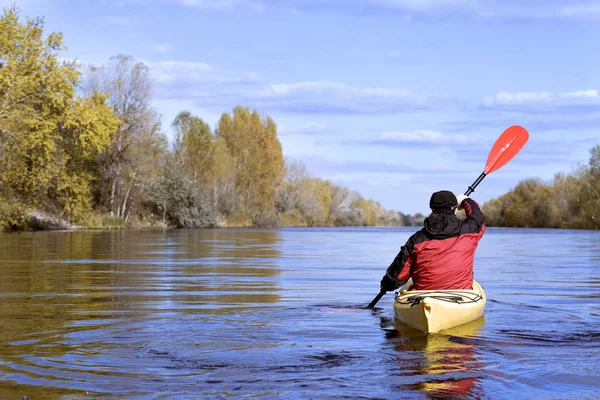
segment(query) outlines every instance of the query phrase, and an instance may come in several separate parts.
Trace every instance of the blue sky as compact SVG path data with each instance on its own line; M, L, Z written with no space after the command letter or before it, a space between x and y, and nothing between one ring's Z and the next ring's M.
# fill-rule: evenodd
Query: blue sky
M221 114L240 104L270 115L277 123L285 157L304 161L312 174L335 182L381 202L385 207L406 213L427 212L430 193L444 188L461 194L481 172L495 139L510 125L519 124L530 130L530 141L514 160L488 177L471 197L481 202L503 194L524 178L537 177L550 180L556 172L570 173L587 162L589 149L600 141L600 42L600 1L568 0L103 0L87 1L63 0L17 0L23 16L45 15L48 30L62 31L68 48L67 57L98 66L117 54L129 54L149 64L155 83L153 105L164 118L164 130L170 135L170 123L178 111L189 110L214 126ZM0 7L14 2L0 0Z

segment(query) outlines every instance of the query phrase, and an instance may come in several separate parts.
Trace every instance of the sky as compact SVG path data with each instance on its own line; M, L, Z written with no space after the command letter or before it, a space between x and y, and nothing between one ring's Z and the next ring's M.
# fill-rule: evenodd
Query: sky
M0 0L0 8L16 4L23 17L45 16L46 31L61 31L68 49L64 56L88 65L103 65L114 55L127 54L149 65L154 85L152 104L163 117L163 130L172 139L171 122L177 113L186 109L215 127L221 114L241 104L274 118L286 160L304 162L311 174L359 192L365 197L379 201L384 207L405 213L428 213L431 193L440 189L462 194L483 170L489 152L498 136L511 125L521 125L530 132L530 141L510 163L489 175L471 197L481 203L506 193L523 179L534 177L550 182L556 173L572 173L588 162L590 149L600 142L600 0L81 0Z

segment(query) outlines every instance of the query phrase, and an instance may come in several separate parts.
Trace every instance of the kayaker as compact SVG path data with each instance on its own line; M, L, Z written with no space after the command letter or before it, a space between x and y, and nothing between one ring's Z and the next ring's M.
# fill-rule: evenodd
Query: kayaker
M473 289L473 260L478 243L485 231L485 218L477 202L464 195L455 196L452 192L444 190L432 194L430 201L431 214L424 222L424 227L409 238L387 270L381 281L381 290L386 292L396 290L412 277L413 283L412 290L436 290ZM455 214L457 207L465 210L466 218L463 222Z

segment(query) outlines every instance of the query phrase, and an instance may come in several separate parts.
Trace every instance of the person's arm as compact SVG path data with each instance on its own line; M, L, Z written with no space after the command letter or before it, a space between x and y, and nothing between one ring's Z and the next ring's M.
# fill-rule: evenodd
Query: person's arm
M464 195L460 195L458 199L459 203L459 208L465 210L466 218L463 224L463 230L466 225L468 232L470 233L478 233L485 228L485 217L480 208L478 203L472 199Z
M403 247L402 246L400 251L388 268L384 276L381 281L381 289L387 291L393 291L397 289L405 283L411 277L413 260L412 255L414 249L415 235L412 235Z

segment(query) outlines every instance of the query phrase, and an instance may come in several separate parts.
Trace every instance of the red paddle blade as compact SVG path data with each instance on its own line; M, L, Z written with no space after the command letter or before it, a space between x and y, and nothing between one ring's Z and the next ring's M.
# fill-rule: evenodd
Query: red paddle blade
M489 154L483 173L486 175L500 168L510 161L523 147L529 139L529 135L526 129L520 126L514 125L505 130L495 143Z

